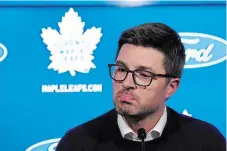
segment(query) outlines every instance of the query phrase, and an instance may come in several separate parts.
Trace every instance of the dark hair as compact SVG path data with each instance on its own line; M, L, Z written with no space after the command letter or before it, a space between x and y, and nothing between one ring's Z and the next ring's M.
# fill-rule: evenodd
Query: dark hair
M180 36L173 29L166 25L161 23L145 23L147 24L142 24L138 26L136 26L127 30L122 33L118 42L118 49L115 60L116 59L119 53L122 46L127 43L130 44L137 45L135 46L151 47L163 53L165 57L164 62L164 68L167 74L178 77L181 77L183 68L185 63L185 49L183 44L182 44Z

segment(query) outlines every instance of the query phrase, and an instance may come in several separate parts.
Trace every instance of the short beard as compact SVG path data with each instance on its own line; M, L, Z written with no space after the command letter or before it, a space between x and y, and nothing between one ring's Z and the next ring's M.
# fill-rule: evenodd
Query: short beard
M120 107L117 107L115 104L115 108L117 112L117 113L125 117L129 118L133 120L138 121L154 114L159 110L159 106L158 105L154 105L151 107L147 107L147 106L139 108L136 112L135 114L131 114L129 110L125 109L127 110L125 110Z

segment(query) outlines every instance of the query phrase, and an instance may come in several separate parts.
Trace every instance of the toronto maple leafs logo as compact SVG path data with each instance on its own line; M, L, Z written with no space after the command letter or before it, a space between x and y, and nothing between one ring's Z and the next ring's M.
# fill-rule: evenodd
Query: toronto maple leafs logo
M65 13L65 16L62 17L62 21L58 23L60 29L60 33L56 30L50 27L42 29L41 37L43 38L43 42L47 45L47 49L50 51L51 55L49 59L53 62L49 63L48 69L52 69L60 74L60 73L69 72L72 76L76 76L76 71L83 73L89 73L91 68L96 68L95 64L91 61L94 59L93 52L97 47L96 45L100 42L100 38L102 37L101 28L91 27L93 28L87 29L84 33L84 28L85 24L80 17L77 12L76 13L71 7L68 12Z

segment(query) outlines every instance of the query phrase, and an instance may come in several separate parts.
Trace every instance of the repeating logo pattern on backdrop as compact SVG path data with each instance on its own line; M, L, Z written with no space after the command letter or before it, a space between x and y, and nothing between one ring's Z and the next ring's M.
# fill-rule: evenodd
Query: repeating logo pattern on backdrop
M69 10L58 24L60 28L60 33L56 30L49 27L45 29L43 27L41 36L43 40L51 54L50 59L52 62L49 64L48 69L52 69L60 74L65 72L69 72L71 76L75 76L77 72L85 73L89 73L90 69L96 67L92 61L94 59L93 52L96 49L101 37L102 37L101 28L92 27L84 32L84 23L79 16L71 7ZM226 49L227 41L219 37L207 34L201 33L184 32L180 32L181 39L186 49L186 60L185 68L195 68L206 67L220 63L227 59L226 53ZM80 87L77 85L71 85L71 89L69 90L70 85L43 85L43 92L80 92L84 89L90 87L85 85ZM26 151L55 151L57 145L61 138L54 138L37 143L29 147ZM185 109L184 108L182 114L192 117L192 114ZM0 44L0 48L7 49Z
M102 37L101 28L91 27L93 28L87 29L84 33L84 28L85 24L80 17L77 12L75 12L73 8L70 8L68 12L65 13L65 16L62 17L62 21L58 23L59 29L60 27L60 32L50 27L46 28L42 28L41 36L44 42L47 46L47 48L50 52L51 56L49 58L51 62L48 67L48 69L52 69L60 74L65 72L69 72L71 76L75 76L76 72L85 73L89 73L91 68L96 68L95 64L91 61L94 59L93 52L97 47L96 45L100 42L100 38ZM102 92L102 84L67 84L69 85L61 84L60 85L54 84L43 84L42 87L42 92L45 93L62 92L66 93L75 92Z
M7 57L8 51L7 53L7 49L1 42L0 44L0 62L1 62Z

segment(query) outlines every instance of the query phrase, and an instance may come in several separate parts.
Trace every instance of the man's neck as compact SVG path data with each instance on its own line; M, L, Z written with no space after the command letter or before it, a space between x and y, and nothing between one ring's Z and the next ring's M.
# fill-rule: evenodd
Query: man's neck
M138 119L138 118L136 119L132 117L125 117L126 122L129 126L134 132L135 133L137 133L137 131L139 128L143 128L145 129L147 133L151 131L150 130L154 128L154 127L157 123L163 114L164 112L165 106L164 106L154 113L145 117Z

